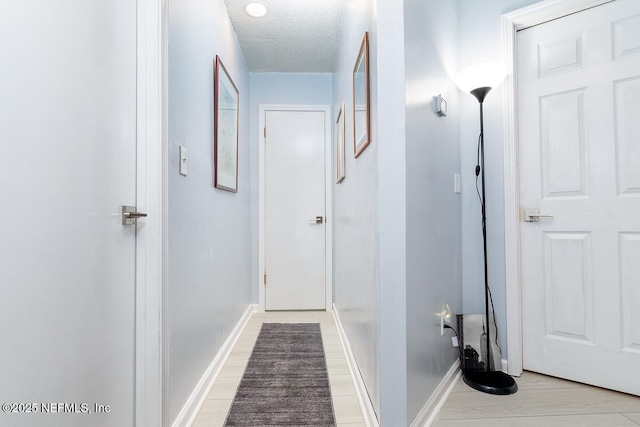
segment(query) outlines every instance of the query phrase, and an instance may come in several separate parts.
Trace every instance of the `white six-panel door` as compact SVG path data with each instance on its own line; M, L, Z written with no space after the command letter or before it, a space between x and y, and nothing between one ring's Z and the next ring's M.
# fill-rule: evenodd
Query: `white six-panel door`
M0 157L0 332L0 402L36 405L0 414L0 426L96 427L129 426L134 425L135 254L136 226L122 226L120 206L136 204L136 1L126 0L72 1L39 0L4 2L0 16L1 39L0 138L3 153Z
M523 296L523 362L526 369L640 395L640 382L636 373L640 364L640 1L620 0L521 31L517 34L520 193L521 209L538 208L541 215L554 215L535 222L521 222L521 259Z
M266 136L265 141L265 306L266 310L305 310L326 308L325 257L325 111L274 111L266 110L265 115Z

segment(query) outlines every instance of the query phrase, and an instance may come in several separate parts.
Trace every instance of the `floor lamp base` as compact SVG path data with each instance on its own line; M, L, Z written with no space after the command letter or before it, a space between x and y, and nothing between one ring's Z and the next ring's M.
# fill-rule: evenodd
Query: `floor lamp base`
M499 395L507 395L514 394L518 389L517 384L511 376L500 371L472 371L464 373L463 378L464 382L471 387L482 392Z

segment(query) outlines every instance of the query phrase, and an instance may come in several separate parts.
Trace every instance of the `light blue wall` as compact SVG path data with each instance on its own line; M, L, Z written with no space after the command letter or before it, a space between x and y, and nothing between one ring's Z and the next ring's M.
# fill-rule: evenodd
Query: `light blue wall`
M447 119L439 119L433 112L433 97L441 92L456 106L458 93L448 74L455 71L457 55L457 4L402 0L365 2L353 0L347 5L334 82L334 108L336 114L341 102L351 107L351 75L360 40L365 30L370 31L371 69L372 143L357 160L347 155L346 180L334 188L334 263L335 301L381 424L399 426L411 424L457 358L449 337L440 337L438 313L447 302L456 310L461 309L461 197L453 191L453 174L460 171L459 124L455 110ZM352 113L348 109L346 125L348 153L352 153Z
M169 283L166 297L170 347L169 362L169 421L173 421L251 301L250 267L251 263L250 240L249 120L249 77L246 66L222 0L185 0L169 2L169 191L168 195L169 213ZM237 194L213 189L213 66L216 53L220 56L240 92L239 185ZM188 177L178 175L178 148L181 144L188 149Z
M332 73L250 73L250 93L251 117L257 117L258 104L304 105L330 105L332 100L331 86L332 82Z
M258 271L258 190L259 186L258 171L259 152L258 147L260 132L258 128L259 124L259 105L264 104L293 105L309 105L332 106L332 74L328 73L250 73L250 95L249 102L250 114L250 127L249 134L250 154L251 212L251 267L252 301L257 304L261 275Z
M405 426L408 422L407 413L407 323L412 319L407 318L406 269L407 249L406 192L405 89L405 74L403 0L378 0L376 4L376 31L373 46L376 60L372 66L376 90L373 98L376 107L373 124L377 127L378 159L378 189L380 268L379 290L380 324L380 375L381 425Z
M335 122L341 103L345 103L346 157L346 179L333 187L334 251L333 265L334 277L334 301L342 319L343 325L376 412L380 415L379 332L379 294L378 173L377 102L372 99L372 142L358 159L354 159L353 154L352 70L365 31L369 31L372 55L370 62L373 74L376 63L375 9L374 0L348 0L343 20L340 44L333 80L333 122ZM372 96L377 99L376 78L374 73L371 84Z
M407 425L407 408L406 247L405 116L403 7L402 0L349 0L346 5L341 38L334 78L334 113L343 102L347 108L346 120L347 150L346 177L342 184L334 185L334 268L335 302L370 397L381 425ZM353 155L352 70L365 32L369 32L370 68L371 144L356 160Z
M408 421L414 419L458 357L457 349L452 346L450 332L440 336L440 312L448 302L454 314L462 311L462 276L461 195L454 192L454 174L460 172L459 113L458 90L452 79L457 67L457 7L455 2L439 2L419 0L404 0L404 16L406 96L407 275L407 339ZM434 97L441 93L448 102L448 115L440 118L435 112Z
M489 280L495 307L498 336L503 358L507 356L506 338L507 328L506 322L504 220L504 152L503 129L503 91L501 86L489 92L484 104L485 126L485 150L486 198ZM484 313L484 296L483 261L480 206L475 187L476 144L479 132L479 103L470 95L460 93L460 130L462 189L463 283L463 309L465 313ZM538 0L458 0L459 16L458 24L459 32L459 64L461 68L481 62L502 60L502 38L501 15L538 2Z

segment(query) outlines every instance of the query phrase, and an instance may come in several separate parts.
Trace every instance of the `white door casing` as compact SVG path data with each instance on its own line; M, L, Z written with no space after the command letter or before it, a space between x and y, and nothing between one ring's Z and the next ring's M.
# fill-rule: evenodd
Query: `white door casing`
M167 228L167 178L168 162L167 125L168 107L167 103L168 83L168 11L165 0L137 0L137 118L136 203L138 210L148 213L148 217L141 221L136 231L136 331L135 426L163 426L169 419L163 413L163 408L167 408L168 389L162 381L168 363L168 339L163 342L164 320L162 306L166 282Z
M323 310L330 307L331 297L329 252L330 248L330 222L326 215L330 212L327 179L328 159L331 155L329 147L330 129L329 109L325 107L309 106L260 106L261 145L260 150L260 288L260 308L268 310ZM322 223L315 223L316 217L322 217ZM266 286L263 278L266 272Z
M640 282L640 220L640 123L640 3L632 0L620 0L606 5L518 32L518 66L520 208L539 208L541 214L553 214L553 218L521 223L521 263L523 307L523 362L526 369L640 395L640 384L630 374L640 361Z

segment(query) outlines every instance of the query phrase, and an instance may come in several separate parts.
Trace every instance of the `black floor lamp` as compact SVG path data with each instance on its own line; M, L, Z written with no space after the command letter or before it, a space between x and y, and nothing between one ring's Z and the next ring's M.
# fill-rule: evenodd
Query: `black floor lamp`
M481 184L481 191L478 191L481 204L484 263L485 318L486 332L486 352L485 369L464 371L463 381L474 389L487 393L501 395L514 394L518 388L514 378L500 371L491 370L491 331L489 311L490 297L490 291L488 279L487 260L486 206L485 187L484 140L484 132L483 103L486 96L491 89L499 85L505 77L504 67L498 63L485 63L466 68L457 75L457 84L463 91L471 94L478 100L480 108L480 130L477 155L478 159L475 170L476 184L479 176Z

